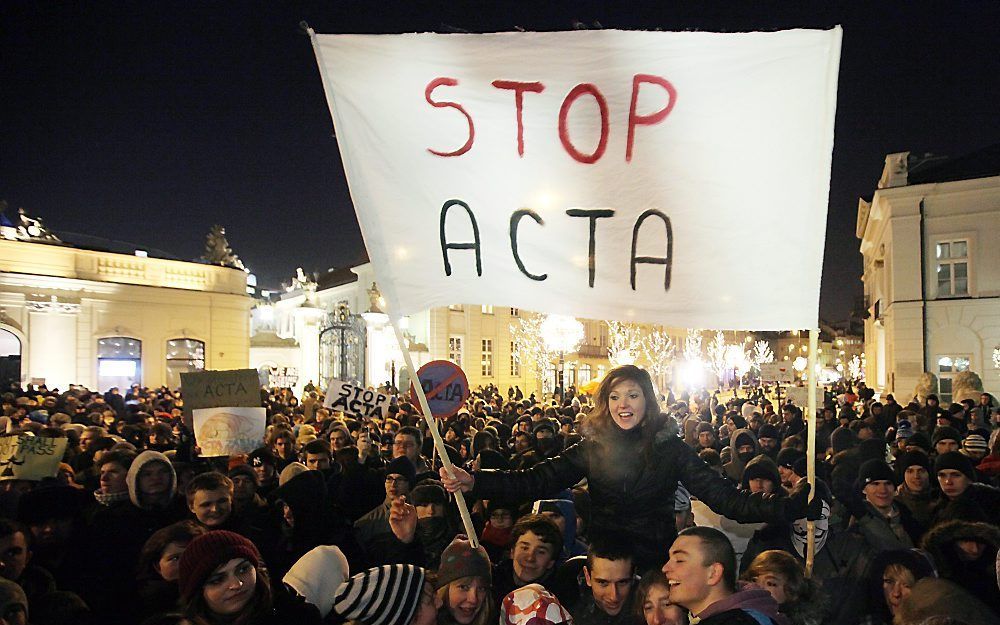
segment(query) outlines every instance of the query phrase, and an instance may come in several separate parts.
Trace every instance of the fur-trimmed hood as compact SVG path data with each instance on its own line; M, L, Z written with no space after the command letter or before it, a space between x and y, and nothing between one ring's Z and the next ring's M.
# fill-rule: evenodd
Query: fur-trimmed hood
M1000 549L1000 528L989 523L954 520L939 524L927 533L922 540L922 546L932 557L938 568L939 576L949 578L952 573L949 549L956 541L965 540L974 540L991 546L990 553Z
M988 606L975 596L956 584L946 579L927 577L917 581L908 597L903 600L897 612L894 622L904 625L917 625L934 616L947 616L962 622L980 625L997 625L1000 621Z
M150 450L146 450L139 454L131 464L126 476L126 482L130 498L133 504L137 507L142 508L144 507L140 500L138 486L138 476L143 467L153 462L162 462L169 468L171 477L170 498L172 499L176 493L177 482L176 473L173 466L168 457L162 453Z

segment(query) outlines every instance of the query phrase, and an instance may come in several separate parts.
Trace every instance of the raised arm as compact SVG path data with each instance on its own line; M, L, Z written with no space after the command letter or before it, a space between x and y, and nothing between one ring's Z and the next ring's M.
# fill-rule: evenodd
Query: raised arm
M690 492L717 513L742 523L765 522L785 522L806 517L809 486L803 479L789 497L756 493L738 489L732 483L715 472L687 445L679 439L657 447L657 451L671 461L677 463L679 470L679 479Z
M474 497L482 499L501 499L507 501L524 501L538 499L574 485L587 476L586 451L583 447L584 443L579 443L566 449L559 455L524 470L481 470L470 473L455 467L456 479L450 479L442 467L440 473L443 486L452 493L458 490L471 493Z

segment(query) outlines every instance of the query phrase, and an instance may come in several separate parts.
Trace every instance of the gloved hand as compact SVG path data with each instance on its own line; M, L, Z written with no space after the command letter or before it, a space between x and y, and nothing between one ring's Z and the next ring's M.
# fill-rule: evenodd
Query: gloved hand
M785 512L785 518L789 523L802 518L810 520L819 520L822 516L822 498L817 494L811 503L807 500L811 489L810 485L807 480L803 478L794 486L786 501Z

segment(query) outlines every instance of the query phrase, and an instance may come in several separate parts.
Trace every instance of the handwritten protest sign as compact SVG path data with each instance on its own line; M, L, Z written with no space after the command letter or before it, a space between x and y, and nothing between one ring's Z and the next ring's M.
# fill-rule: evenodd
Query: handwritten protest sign
M777 363L762 363L760 366L760 376L762 380L781 383L792 383L795 379L795 374L793 366L790 362L779 362Z
M389 396L352 383L331 378L326 395L324 406L333 410L339 410L349 416L357 418L387 417L390 400Z
M37 481L47 477L54 477L63 458L67 445L68 439L13 434L14 435L0 435L0 480L16 479Z
M355 208L381 291L399 315L455 303L487 303L599 319L664 323L677 327L773 330L816 327L832 152L841 29L753 33L580 31L539 33L355 35L316 35L314 46ZM759 297L762 282L773 287L769 298ZM782 280L774 280L774 267L782 267Z
M262 407L215 407L193 410L195 439L203 457L228 456L249 453L263 444L266 425L266 409Z
M798 407L805 407L808 403L808 387L791 386L785 389L787 398ZM821 387L813 387L816 399L816 405L821 408L824 406L824 389Z
M205 408L230 407L260 407L261 403L260 388L261 384L258 371L254 369L245 369L241 370L218 370L181 373L181 381L184 404L184 419L187 426L192 428L192 416L194 410Z

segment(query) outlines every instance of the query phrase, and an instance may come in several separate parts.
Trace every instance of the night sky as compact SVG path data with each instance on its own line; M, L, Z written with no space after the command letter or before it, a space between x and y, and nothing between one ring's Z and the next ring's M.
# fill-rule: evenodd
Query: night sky
M288 280L297 265L314 272L357 263L363 251L312 49L297 25L304 19L320 33L472 32L571 29L574 21L622 29L737 31L844 25L844 35L820 316L833 321L845 318L860 290L861 259L854 233L858 197L871 198L887 153L906 150L960 156L999 141L1000 63L996 25L1000 23L1000 2L858 2L854 3L758 2L498 2L341 0L324 2L0 2L0 198L44 220L51 229L97 235L166 250L181 258L198 258L210 225L224 224L230 244L266 287Z

